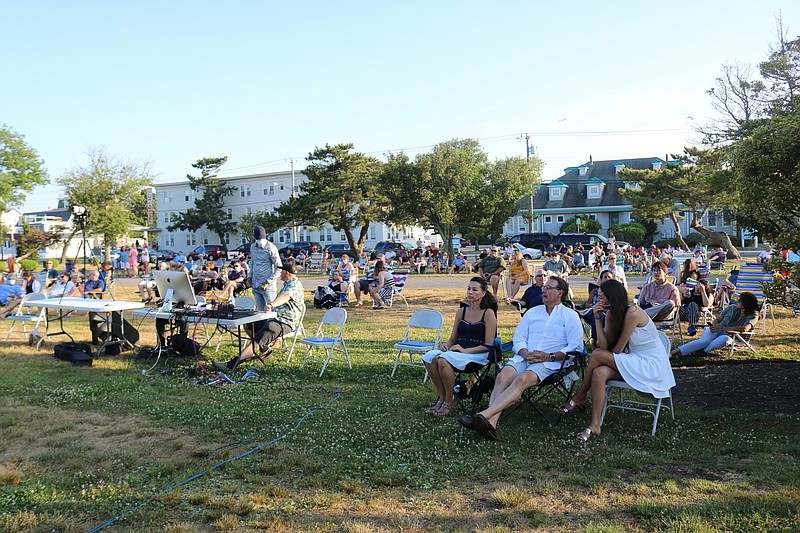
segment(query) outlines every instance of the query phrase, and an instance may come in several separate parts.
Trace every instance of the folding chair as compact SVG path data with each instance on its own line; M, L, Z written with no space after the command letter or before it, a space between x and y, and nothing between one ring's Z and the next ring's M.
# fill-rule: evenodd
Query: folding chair
M493 344L487 345L489 362L485 365L474 363L468 363L463 371L456 370L455 382L453 395L456 406L460 412L472 416L479 411L483 400L491 394L499 369L504 357L504 353L512 349L513 343L502 343L500 338L496 337Z
M774 309L772 304L766 297L763 291L763 285L773 282L773 274L769 272L764 271L761 264L755 263L740 264L738 278L736 282L736 290L733 296L734 299L743 292L749 292L753 294L758 301L761 313L765 320L768 312L771 316L774 328L775 326ZM763 324L763 330L765 330L765 324Z
M504 413L502 417L508 417L524 405L528 405L545 420L548 424L552 425L559 422L563 415L559 414L555 421L544 413L553 409L541 410L540 406L551 394L559 397L558 404L564 404L572 398L574 387L578 380L582 379L587 362L586 350L578 352L568 352L562 361L559 370L550 375L540 382L526 390L521 397L519 402L512 408Z
M678 308L675 308L673 317L666 320L654 320L653 323L660 332L670 332L670 337L671 341L675 340L676 334L679 338L682 345L683 343L683 336L680 321L680 317Z
M46 308L39 308L39 312L35 313L33 309L36 300L42 300L46 297L40 293L31 293L23 297L14 314L7 316L6 319L12 321L8 334L5 340L8 341L17 323L22 322L24 338L28 337L27 328L27 322L35 322L33 331L36 331L41 323L47 326Z
M637 391L622 379L617 380L609 380L606 384L606 400L603 407L600 424L602 426L607 410L610 408L640 412L653 416L653 422L651 436L655 435L660 412L662 407L669 410L673 420L675 419L672 395L671 389L669 392L669 406L665 405L662 398L654 398L650 395ZM637 400L623 399L623 390L629 390L634 391L641 396L647 396L654 400L649 402ZM669 357L671 345L669 338L663 332L659 332L659 338L663 345L666 351L666 357ZM615 387L618 391L618 397L616 401L612 401L611 389Z
M414 312L411 316L407 325L403 338L393 346L398 350L391 376L394 377L397 367L401 365L405 366L425 368L423 363L414 363L414 353L424 353L437 347L440 341L441 335L441 329L443 325L443 316L439 311L423 309ZM412 334L425 333L424 331L412 331L412 327L416 330L435 330L435 336L433 341L420 340L412 337ZM408 352L409 362L405 363L400 362L401 355L404 351ZM427 381L428 373L426 368L423 380L423 384Z
M333 359L347 362L348 368L352 368L348 352L342 335L344 326L347 318L347 311L343 308L335 307L328 310L323 316L314 337L307 337L300 339L300 343L309 346L300 366L302 369L307 361L323 362L322 368L319 376L322 376L329 362L332 360L333 353L337 348L344 353L344 359ZM316 359L311 357L314 348L324 348L326 352L326 359ZM330 336L324 336L325 331L334 333Z
M291 360L292 354L298 339L306 335L303 324L305 313L305 308L301 315L301 317L297 328L290 332L283 334L282 339L282 345L280 349L286 349L288 353L287 359L287 363ZM290 338L293 339L291 346L287 348L286 344L286 340Z
M394 284L391 293L388 298L385 299L385 302L388 307L392 307L394 302L395 298L399 296L405 303L408 307L408 302L405 297L402 293L404 287L409 273L392 273L394 280Z

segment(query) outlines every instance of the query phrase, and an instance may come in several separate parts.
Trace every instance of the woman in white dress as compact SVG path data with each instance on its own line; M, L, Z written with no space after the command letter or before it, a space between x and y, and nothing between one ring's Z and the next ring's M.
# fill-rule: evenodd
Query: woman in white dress
M657 398L666 398L675 383L667 351L661 342L657 330L648 315L636 305L631 304L624 286L618 280L607 280L600 286L598 299L593 309L593 314L597 324L597 339L599 347L592 352L582 386L572 399L558 409L561 414L567 414L587 404L588 391L592 390L592 413L590 425L576 436L577 440L584 442L601 433L600 421L605 400L607 380L622 378L631 386L638 391L650 394ZM606 312L605 325L599 323L602 312Z
M497 328L497 301L491 293L487 292L488 286L487 282L482 276L475 276L468 282L466 298L468 305L457 310L449 339L440 345L440 349L431 350L424 355L422 359L438 394L437 401L425 412L442 418L451 412L453 404L453 393L455 382L455 369L464 370L469 363L488 364L488 349L484 344L491 344L495 339Z

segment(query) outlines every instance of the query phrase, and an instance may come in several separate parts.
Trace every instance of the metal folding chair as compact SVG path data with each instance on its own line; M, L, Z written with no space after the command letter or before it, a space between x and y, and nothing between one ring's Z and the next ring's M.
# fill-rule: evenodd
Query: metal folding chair
M307 337L300 339L300 343L309 346L300 366L301 369L308 361L323 362L320 375L321 378L327 366L331 360L338 360L346 362L349 368L352 368L349 356L343 337L343 330L347 317L347 311L343 308L335 307L328 310L323 316L314 337ZM312 357L313 348L323 348L327 356L323 359L316 359ZM344 357L340 359L333 359L333 352L337 349L343 353ZM329 332L331 335L324 335Z
M394 376L398 366L405 366L425 368L423 363L414 361L414 353L420 354L436 348L440 342L443 323L443 316L439 311L425 309L414 312L409 319L403 338L393 346L398 350L391 375ZM432 341L416 338L417 334L426 333L425 329L430 334L435 331L435 336ZM408 354L409 361L405 363L400 361L401 355L404 351ZM427 381L428 373L426 369L422 384Z

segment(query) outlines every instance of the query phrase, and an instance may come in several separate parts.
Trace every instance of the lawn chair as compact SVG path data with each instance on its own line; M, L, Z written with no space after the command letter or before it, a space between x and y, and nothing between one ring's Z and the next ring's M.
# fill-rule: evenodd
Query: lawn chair
M423 309L414 312L411 316L402 339L393 346L398 350L391 376L393 378L399 365L425 368L423 363L414 363L414 353L420 354L436 348L439 344L441 337L441 329L443 325L443 316L439 311ZM435 338L431 341L417 339L412 337L425 332L420 330L428 330L429 334L435 331ZM408 353L409 363L400 362L401 355L404 351ZM428 373L426 368L423 380L423 384L427 381Z
M392 273L394 280L394 284L391 288L392 290L388 297L384 299L387 307L392 307L396 297L400 297L408 307L408 302L402 292L408 276L408 273Z
M44 295L40 293L32 293L24 296L17 308L14 314L7 316L6 319L13 321L5 340L8 341L13 333L14 328L18 322L22 323L24 338L28 338L27 325L28 322L35 322L33 331L37 331L41 322L46 328L47 324L46 309L40 307L38 313L34 311L35 301L45 299Z
M305 314L305 309L304 307L298 326L293 331L282 334L282 343L280 348L276 348L276 350L281 349L286 349L288 353L287 358L287 363L290 362L297 340L303 338L306 334L303 323ZM291 347L287 347L286 340L291 338L292 340Z
M674 410L671 389L669 392L669 406L665 405L662 398L656 398L637 391L622 379L617 380L609 380L606 384L606 400L603 407L600 424L602 426L607 410L611 408L640 412L653 416L653 422L651 436L655 435L660 412L662 407L669 410L674 421ZM634 391L641 396L646 396L652 399L652 401L647 401L624 399L623 394L624 390ZM666 351L666 357L669 357L671 346L670 340L663 332L659 332L659 337ZM611 388L617 389L618 396L616 401L612 400Z
M463 371L456 370L453 399L459 411L471 416L480 411L484 399L489 397L493 389L496 377L499 372L500 366L504 358L504 353L512 349L513 343L502 343L500 338L496 337L494 343L490 345L486 345L489 350L487 357L489 361L485 366L478 363L468 363Z
M763 290L765 284L770 284L773 280L773 274L769 272L765 272L761 264L755 263L746 263L739 266L739 274L736 283L736 290L732 298L732 302L741 292L750 292L757 298L762 316L765 320L768 312L771 316L774 328L775 326L774 309L772 304L766 297ZM762 328L765 331L765 322Z
M301 369L308 361L314 361L323 363L321 371L319 376L322 377L326 367L332 359L334 350L338 349L343 352L345 358L336 360L347 362L348 368L352 368L349 356L343 337L343 330L347 317L347 311L343 308L335 307L328 310L323 316L314 337L308 337L300 339L300 343L309 346L300 366ZM313 348L324 348L327 356L323 359L318 359L312 358ZM324 335L326 332L333 333L329 336Z

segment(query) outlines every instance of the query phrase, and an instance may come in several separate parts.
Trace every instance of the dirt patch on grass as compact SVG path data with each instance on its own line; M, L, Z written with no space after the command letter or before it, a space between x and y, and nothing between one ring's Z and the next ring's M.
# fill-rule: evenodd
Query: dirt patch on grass
M800 381L800 362L774 361L747 361L743 362L723 361L702 362L702 366L687 366L673 369L676 382L674 397L676 402L696 406L706 410L714 410L724 408L736 408L779 415L800 415L800 393L797 389L797 385Z
M160 428L133 416L115 416L94 412L85 412L67 409L49 409L43 406L23 405L13 401L0 406L3 436L0 446L0 464L13 465L37 464L37 468L59 473L64 467L88 473L119 473L160 463L173 464L206 456L214 446L199 441L196 437L177 428Z

